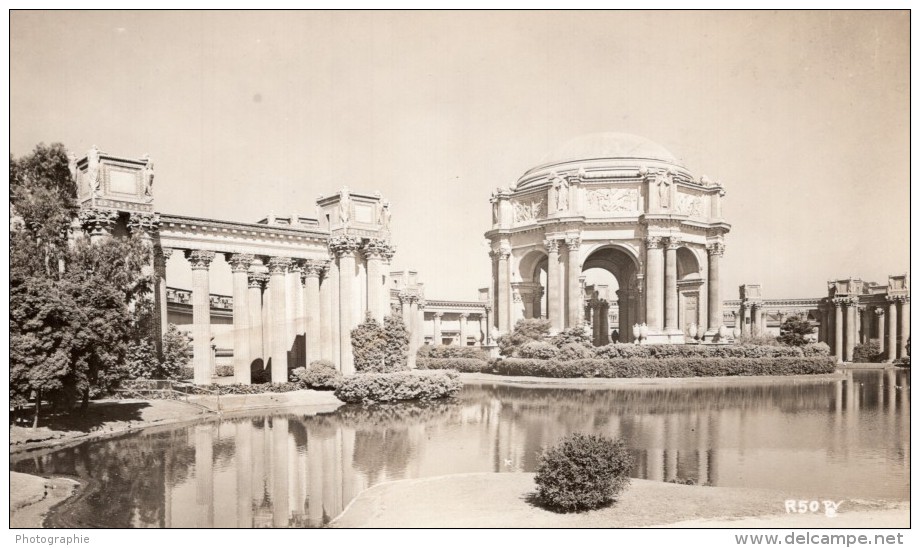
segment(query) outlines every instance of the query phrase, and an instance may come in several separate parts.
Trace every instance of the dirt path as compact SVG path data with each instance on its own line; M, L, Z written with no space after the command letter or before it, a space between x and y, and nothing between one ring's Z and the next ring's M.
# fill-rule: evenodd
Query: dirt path
M785 511L783 494L765 490L687 486L644 480L633 480L629 489L610 507L578 514L558 514L534 504L533 474L521 473L482 474L478 473L399 481L380 484L361 493L331 524L335 527L478 527L484 528L595 527L645 527L684 523L695 527L761 527L764 519L773 527L783 526L789 518ZM842 504L838 517L831 519L823 515L811 516L809 527L856 527L873 519L906 527L909 523L909 506L904 503L863 501Z

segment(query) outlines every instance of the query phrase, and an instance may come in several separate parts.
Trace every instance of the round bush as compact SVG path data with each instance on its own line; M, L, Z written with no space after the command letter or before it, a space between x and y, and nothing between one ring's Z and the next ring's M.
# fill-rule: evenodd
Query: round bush
M578 343L567 343L562 346L557 355L557 359L562 360L573 360L591 358L595 357L594 349Z
M629 484L629 472L633 465L633 460L622 440L613 440L601 436L580 434L576 433L566 437L556 446L543 450L535 479L540 497L547 506L565 512L581 511L601 507L613 501Z
M542 359L552 359L556 358L559 351L555 346L549 343L541 341L528 341L519 348L518 353L521 358Z
M342 375L334 366L331 362L324 360L318 360L313 362L306 368L297 368L291 372L291 381L296 382L305 387L320 390L324 389L333 390L338 387L342 380Z

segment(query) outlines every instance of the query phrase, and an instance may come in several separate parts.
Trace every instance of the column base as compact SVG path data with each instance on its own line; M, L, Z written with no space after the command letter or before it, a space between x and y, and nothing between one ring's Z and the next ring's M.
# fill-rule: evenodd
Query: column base
M718 329L710 329L705 332L701 338L702 342L715 343L728 343L731 338L730 334L726 335L726 337L720 337L719 334Z

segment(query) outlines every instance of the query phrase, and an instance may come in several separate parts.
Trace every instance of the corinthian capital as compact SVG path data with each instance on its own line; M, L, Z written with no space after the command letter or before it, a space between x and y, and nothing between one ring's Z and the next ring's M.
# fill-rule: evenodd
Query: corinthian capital
M303 277L319 277L328 264L328 261L312 260L306 260L303 265Z
M281 274L286 273L292 264L292 259L288 257L271 257L267 265L270 274Z
M548 253L558 253L559 249L559 245L560 241L554 238L545 239L543 243Z
M133 233L145 233L149 234L158 231L160 223L159 215L155 213L137 212L131 212L127 224L129 230Z
M566 236L565 241L566 247L571 251L577 251L581 244L581 238L578 236Z
M661 249L662 245L663 238L659 236L647 236L645 240L646 242L647 249Z
M329 239L329 249L340 258L349 254L353 255L361 248L360 241L355 236L347 235L339 235Z
M186 252L186 256L192 269L195 270L207 270L209 267L215 256L215 252L204 250L190 250Z
M363 253L367 259L380 259L389 260L395 255L395 246L391 244L389 240L378 238L371 238L366 241L363 247Z
M95 235L111 233L110 232L118 218L118 211L95 208L89 208L80 210L79 219L84 229Z
M714 242L707 245L707 249L710 255L719 257L723 256L725 249L725 245L721 242Z
M683 244L682 239L678 236L669 236L668 241L667 248L672 250L677 249Z
M254 260L254 254L239 253L235 253L229 256L228 262L232 272L247 272Z

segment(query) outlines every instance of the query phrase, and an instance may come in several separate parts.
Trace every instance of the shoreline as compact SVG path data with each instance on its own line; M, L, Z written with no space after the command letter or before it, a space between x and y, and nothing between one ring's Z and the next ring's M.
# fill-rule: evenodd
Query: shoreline
M460 373L460 379L466 384L493 384L511 386L524 386L536 388L552 387L597 389L614 388L641 388L703 384L759 385L766 384L821 382L830 382L847 379L846 373L841 372L824 374L790 375L687 377L645 378L562 378L496 375L485 373Z
M786 514L784 502L793 495L763 489L690 486L635 478L614 504L604 508L581 513L560 514L540 507L535 500L534 473L467 473L380 483L359 493L329 525L335 528L497 528L706 527L750 528L767 527L848 528L857 527L908 527L910 522L909 501L886 501L845 500L836 517L830 518L823 514Z
M47 478L16 472L10 472L10 528L43 528L45 518L53 507L73 496L79 488L80 483L70 478L58 477Z

